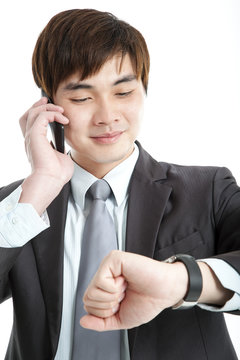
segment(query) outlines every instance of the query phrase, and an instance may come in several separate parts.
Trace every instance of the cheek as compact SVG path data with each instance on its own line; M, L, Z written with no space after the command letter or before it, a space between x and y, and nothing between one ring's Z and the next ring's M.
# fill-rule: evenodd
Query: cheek
M64 114L69 120L69 125L66 126L66 131L70 132L71 131L73 132L79 130L84 130L88 125L90 121L90 116L88 112L80 111L82 110L76 111L76 109L73 113L73 111L68 111L64 112Z
M128 105L127 109L126 118L127 118L130 125L137 128L140 126L143 117L144 109L143 102L137 99L137 100Z
M73 144L80 143L82 142L84 137L81 135L86 135L88 132L88 120L86 116L79 111L80 112L65 112L64 115L69 119L69 123L65 128L65 137L68 144L73 148Z

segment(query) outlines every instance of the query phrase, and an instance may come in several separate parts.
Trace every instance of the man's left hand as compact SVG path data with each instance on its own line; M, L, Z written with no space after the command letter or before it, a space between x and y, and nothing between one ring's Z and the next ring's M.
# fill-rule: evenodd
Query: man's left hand
M103 261L85 293L83 300L88 314L81 319L80 323L83 327L99 331L122 329L129 329L148 322L158 315L165 308L175 305L180 299L184 297L187 291L188 281L187 271L183 263L177 262L173 264L169 264L154 260L150 258L130 253L118 251L112 251Z

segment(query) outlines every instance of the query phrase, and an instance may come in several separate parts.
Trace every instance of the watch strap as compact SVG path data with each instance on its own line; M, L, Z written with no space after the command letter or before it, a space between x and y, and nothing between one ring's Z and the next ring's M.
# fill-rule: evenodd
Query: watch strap
M171 263L173 263L177 261L181 261L186 267L188 274L189 281L188 284L188 289L186 294L184 298L180 300L177 304L173 306L173 309L185 309L190 308L196 305L201 294L202 290L202 275L199 267L196 261L192 256L184 254L178 254L171 257L164 262Z

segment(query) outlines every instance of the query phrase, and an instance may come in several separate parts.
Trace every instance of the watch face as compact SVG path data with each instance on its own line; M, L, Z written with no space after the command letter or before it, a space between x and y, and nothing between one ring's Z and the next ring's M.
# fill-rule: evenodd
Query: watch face
M181 261L185 263L185 261L189 259L190 260L196 261L195 260L191 255L183 254L175 254L177 255L173 255L164 261L165 262L169 263L173 263L177 261Z

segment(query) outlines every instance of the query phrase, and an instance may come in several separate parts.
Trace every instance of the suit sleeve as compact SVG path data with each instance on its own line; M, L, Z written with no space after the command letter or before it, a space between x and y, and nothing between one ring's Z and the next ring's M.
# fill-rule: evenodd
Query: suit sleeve
M240 189L230 171L225 168L220 168L217 172L213 184L213 203L214 215L216 230L216 257L225 261L235 269L240 275Z
M0 189L0 303L10 297L11 293L8 278L8 274L12 267L22 248L25 244L39 233L48 227L48 224L42 220L30 204L19 204L18 202L22 190L20 184L15 183L5 188Z
M217 312L232 312L240 309L240 276L238 272L231 266L226 262L220 259L212 258L200 260L206 263L210 266L221 283L224 288L230 289L234 293L231 299L228 300L222 307L205 304L198 304L198 306L206 310Z

